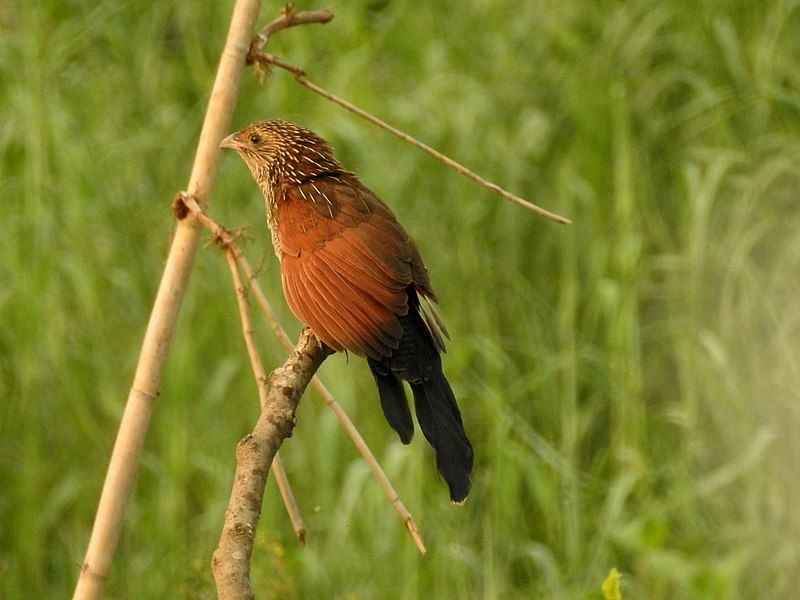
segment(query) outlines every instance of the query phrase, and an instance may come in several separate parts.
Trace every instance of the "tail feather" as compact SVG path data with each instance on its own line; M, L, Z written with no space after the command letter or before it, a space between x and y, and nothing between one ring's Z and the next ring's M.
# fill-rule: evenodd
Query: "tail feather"
M471 487L470 475L473 465L473 450L464 430L460 412L451 388L441 371L431 373L430 378L421 382L411 384L417 418L424 435L435 450L437 468L448 484L451 500L455 503L461 503L466 499Z
M376 383L378 390L382 409L385 416L390 425L398 434L402 443L407 445L411 441L414 431L413 423L408 403L402 382L382 364L370 358L368 363Z
M407 288L409 305L407 314L397 316L403 331L397 347L390 356L368 362L377 386L384 415L403 443L409 443L413 434L413 423L402 382L408 382L412 390L417 419L425 437L435 450L436 466L448 485L452 502L459 504L465 500L471 488L470 476L473 465L473 449L464 429L460 412L453 392L443 373L440 353L444 346L440 332L447 334L434 312L433 318L423 313L419 299L412 285Z

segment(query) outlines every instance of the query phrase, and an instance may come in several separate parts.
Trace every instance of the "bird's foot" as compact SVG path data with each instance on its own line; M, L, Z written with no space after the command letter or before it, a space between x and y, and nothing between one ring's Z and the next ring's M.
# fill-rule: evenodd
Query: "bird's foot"
M319 346L327 350L331 354L335 353L335 350L331 348L326 344L323 341L311 328L304 324L300 332L306 330L310 331L313 337Z

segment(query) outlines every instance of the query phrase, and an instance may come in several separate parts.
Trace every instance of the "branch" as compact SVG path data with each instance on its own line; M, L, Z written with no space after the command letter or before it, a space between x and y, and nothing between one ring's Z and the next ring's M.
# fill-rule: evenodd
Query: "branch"
M297 82L319 95L339 105L428 154L459 173L498 195L522 207L546 218L562 224L571 224L571 220L567 218L551 212L507 191L477 174L453 159L389 124L361 108L331 93L307 79L305 71L301 68L291 64L273 55L260 52L257 44L253 43L247 58L248 64L256 63L268 66L273 65L292 73Z
M249 566L268 470L280 446L286 438L290 437L295 423L295 412L301 396L313 375L331 351L320 344L310 330L305 328L288 360L270 375L266 403L252 432L240 441L237 447L237 465L233 488L219 545L212 558L212 570L216 582L218 597L223 600L240 600L254 597L249 579Z
M422 554L426 553L424 542L414 521L364 440L345 412L318 376L314 376L311 383L332 410L376 478ZM194 198L186 194L179 194L175 201L184 211L191 212L194 217L215 236L219 244L225 247L228 252L234 256L241 267L271 327L284 346L290 351L293 346L286 333L277 320L271 307L257 280L254 272L246 258L238 248L233 235L206 215Z
M161 375L192 267L199 238L199 229L194 219L184 219L178 223L146 331L133 381L110 460L89 542L73 597L77 600L98 599L102 594L116 549L141 452L158 392ZM245 62L245 57L261 4L260 0L237 0L204 121L187 190L205 203L210 194L219 161L218 142L229 127Z
M250 56L260 51L267 42L270 36L284 29L300 25L316 23L325 24L331 21L335 15L327 10L314 10L295 12L293 2L285 4L279 16L269 23L255 36L251 42L247 60L247 65L252 63Z
M235 255L229 250L223 247L233 280L244 338L257 386L260 404L262 411L265 409L268 397L268 382L254 337L247 299L247 290L242 283L236 262ZM273 469L280 493L295 533L301 545L305 544L305 527L279 455L275 455L273 462Z

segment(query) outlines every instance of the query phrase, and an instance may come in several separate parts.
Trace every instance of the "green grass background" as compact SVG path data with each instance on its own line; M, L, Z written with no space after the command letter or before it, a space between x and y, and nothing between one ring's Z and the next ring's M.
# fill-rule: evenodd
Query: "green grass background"
M383 420L369 373L362 360L331 357L321 373L368 440L423 531L430 553L421 558L332 414L311 391L301 404L296 431L282 452L309 530L309 547L299 550L271 479L253 558L254 582L261 598L597 598L610 567L620 568L625 599L799 598L800 578L800 4L797 0L392 1L328 1L333 23L282 32L269 49L308 69L311 79L386 119L520 195L573 218L573 226L558 226L509 204L276 73L263 88L247 73L233 125L270 117L298 120L329 139L343 162L390 204L417 241L431 271L453 339L444 361L476 449L475 488L465 508L452 508L421 436L403 448ZM67 598L76 581L110 452L172 231L171 196L185 184L233 2L80 0L0 1L0 598ZM108 588L109 598L211 598L214 590L208 566L218 539L234 467L234 446L256 420L257 402L226 264L214 247L200 251L170 355ZM261 279L293 335L300 327L284 306L257 190L243 164L226 154L210 207L213 217L229 226L253 225L246 250L255 263L265 258ZM270 369L283 358L265 323L258 323L259 340ZM265 1L262 21L275 15L279 4Z

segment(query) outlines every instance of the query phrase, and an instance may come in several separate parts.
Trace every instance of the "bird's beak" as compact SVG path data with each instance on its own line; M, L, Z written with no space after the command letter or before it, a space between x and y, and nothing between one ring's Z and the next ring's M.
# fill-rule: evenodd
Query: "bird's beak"
M220 142L219 147L221 149L227 148L237 150L241 145L239 141L235 139L235 133L226 137Z

